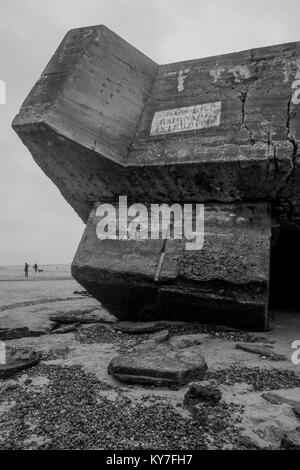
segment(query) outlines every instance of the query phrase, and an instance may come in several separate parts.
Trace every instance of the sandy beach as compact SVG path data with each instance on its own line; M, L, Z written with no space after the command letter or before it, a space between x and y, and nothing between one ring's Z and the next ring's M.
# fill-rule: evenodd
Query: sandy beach
M3 310L7 306L17 303L21 304L25 302L51 299L68 297L73 294L73 291L80 287L76 281L72 278L69 265L46 265L41 267L44 271L41 273L35 273L31 266L29 269L29 278L24 277L24 266L0 266L0 309Z
M163 325L143 324L148 332L134 333L110 316L95 299L85 295L82 288L71 278L69 265L44 266L44 273L30 275L25 281L21 267L1 267L0 272L0 289L1 293L0 320L1 331L18 337L5 340L6 350L24 353L35 351L42 354L39 363L0 381L0 449L246 449L280 449L290 445L290 436L299 426L300 400L300 370L291 361L291 344L300 328L300 315L275 313L269 332L251 333L233 329L197 324L168 322ZM107 372L113 358L137 353L153 360L153 351L160 350L191 355L202 353L208 369L200 385L212 395L200 398L192 395L191 383L173 387L128 383L118 380ZM279 357L268 357L262 352L256 354L235 348L237 344L266 348ZM76 324L69 322L72 315L79 320ZM96 323L82 323L83 319L91 319Z

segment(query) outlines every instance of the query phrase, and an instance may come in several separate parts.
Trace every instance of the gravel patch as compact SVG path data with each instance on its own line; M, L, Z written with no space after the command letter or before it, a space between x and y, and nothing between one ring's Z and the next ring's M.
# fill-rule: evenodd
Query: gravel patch
M57 348L43 353L42 360L44 361L62 359L66 359L68 356L70 352L70 348L66 347L64 348Z
M70 351L70 347L65 347L63 348L57 348L50 350L46 352L44 351L40 351L42 352L42 356L41 360L44 361L60 359L65 359L67 358ZM32 352L32 347L19 347L9 346L8 348L11 352L20 353L28 353L28 354Z
M296 376L293 371L282 369L262 369L258 367L250 368L241 368L233 366L227 369L222 369L214 371L208 371L205 376L205 380L214 380L217 384L232 385L236 383L246 383L253 386L253 391L267 391L282 388L286 389L300 386L300 378Z
M4 438L0 445L0 449L21 449L25 448L52 449L158 449L162 450L224 448L244 449L252 446L241 438L234 425L241 420L242 410L235 405L222 404L212 407L206 405L191 417L181 417L171 405L155 399L145 407L142 403L133 402L121 392L116 400L109 400L106 395L101 396L101 390L119 389L99 381L93 374L86 373L78 366L67 367L41 364L28 371L29 379L37 375L48 376L49 384L37 393L33 390L19 387L3 391L1 400L15 402L14 406L0 417L0 431ZM31 439L34 433L35 439Z
M100 324L86 328L82 328L77 330L75 334L75 339L79 342L84 344L107 343L114 344L119 346L118 352L126 351L132 348L141 342L149 339L150 334L130 334L119 332L111 328L106 327Z
M175 325L167 328L171 335L196 334L198 333L203 334L209 334L229 341L236 342L261 343L272 343L266 338L262 336L256 336L245 332L241 330L233 329L229 327L218 326L202 324L187 324L185 325Z
M110 343L120 345L121 349L125 351L133 347L140 342L148 340L151 334L135 334L123 333L115 329L106 327L100 324L98 325L94 325L88 328L79 328L75 333L76 340L83 344L100 343ZM180 325L171 325L166 327L171 335L202 334L208 334L234 342L257 343L271 343L267 338L260 336L254 336L240 330L236 330L220 326L204 325L190 323L192 324Z

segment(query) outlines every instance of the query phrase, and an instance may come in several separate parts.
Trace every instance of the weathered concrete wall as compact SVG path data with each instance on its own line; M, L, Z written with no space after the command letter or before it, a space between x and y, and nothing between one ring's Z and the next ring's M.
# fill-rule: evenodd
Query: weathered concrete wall
M84 233L73 262L72 269L73 276L114 314L122 319L137 318L141 309L146 305L159 305L163 309L159 313L160 318L181 318L232 323L249 328L265 329L267 322L267 311L269 280L269 261L271 230L269 206L265 204L205 204L205 231L204 244L201 250L185 251L186 238L162 240L99 240L96 234L97 225L101 217L97 216L97 202L91 213Z
M98 26L73 30L67 34L35 86L23 104L19 113L13 122L13 126L44 172L53 180L67 200L86 223L91 205L95 200L102 197L110 199L122 184L118 176L115 163L124 164L158 68L156 64L104 26ZM111 185L111 179L116 179L115 184Z
M128 161L130 166L164 166L163 195L170 193L193 200L231 201L249 199L268 199L273 201L273 218L281 224L295 224L299 229L300 219L300 171L298 147L300 135L300 114L299 110L300 94L300 43L287 44L203 59L161 66L152 91L151 98L147 103ZM199 103L221 103L220 124L200 129L173 133L171 117L164 128L165 133L149 136L153 117L157 112L195 105ZM174 189L174 179L180 179L178 190ZM180 171L175 170L181 162ZM155 173L155 181L160 180Z
M36 85L24 103L13 125L38 162L59 187L70 193L69 201L86 223L91 206L90 201L100 200L114 200L122 191L150 202L156 200L158 196L163 200L176 199L229 201L267 198L276 200L274 215L284 221L292 220L299 223L299 171L298 150L299 134L298 89L300 73L300 44L295 43L168 65L159 67L105 27L91 27L69 32ZM175 133L166 126L164 134L150 135L153 116L158 112L209 103L220 103L220 124ZM118 177L124 177L113 185L104 168L112 175L116 169L112 162L120 163ZM87 164L87 170L82 172L81 159L77 152ZM56 160L60 160L59 169Z
M220 56L159 66L102 25L70 31L65 38L13 122L13 126L41 168L56 184L65 198L86 223L95 201L116 203L119 195L126 195L131 202L153 203L193 202L218 203L233 204L237 209L241 203L261 207L261 202L271 207L271 220L265 215L266 231L272 230L274 261L272 265L276 274L276 286L280 285L279 272L283 266L287 286L292 276L285 260L286 247L292 239L293 263L300 261L300 252L297 240L300 230L300 157L299 150L300 128L300 43L287 44ZM268 237L263 239L262 251L258 251L251 234L251 227L246 224L232 245L236 252L229 264L215 248L221 239L219 235L200 253L193 255L188 264L199 267L196 282L198 292L202 292L195 304L203 306L201 312L223 311L221 305L231 305L229 310L237 312L244 301L243 296L252 283L243 276L239 266L236 280L230 278L230 265L235 266L244 257L250 267L252 257L256 268L253 282L264 283L263 295L257 294L246 299L245 304L262 305L257 324L265 325L267 302L269 259ZM104 276L108 276L110 285L123 285L125 297L132 298L126 279L138 278L134 285L134 297L146 302L144 279L127 260L123 276L120 262L115 270L109 265L106 269L102 246L94 244L89 221L83 241L93 244L90 248L92 255L88 261L79 261L77 252L74 262L73 272L78 281L87 286L98 298L103 297ZM168 287L168 303L171 296L179 306L178 293L191 305L194 301L187 270L180 271L182 265L176 257L176 273L173 289ZM158 290L151 280L150 297L163 302L163 289ZM150 242L146 249L150 254L149 267L156 263L156 250ZM225 282L226 275L231 292L229 301L223 288L217 289L218 284ZM214 284L203 277L213 264ZM210 283L210 294L206 296L201 286L205 282ZM261 260L265 263L264 280L260 278ZM217 292L223 292L219 300L214 298ZM246 315L251 318L251 307ZM178 284L178 277L185 280Z

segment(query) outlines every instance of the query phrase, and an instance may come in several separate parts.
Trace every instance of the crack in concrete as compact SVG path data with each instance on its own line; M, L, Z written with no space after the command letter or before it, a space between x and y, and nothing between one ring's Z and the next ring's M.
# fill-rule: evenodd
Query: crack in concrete
M240 93L240 98L242 105L242 126L245 128L249 135L249 140L253 146L256 143L254 138L253 133L248 127L245 121L246 115L245 108L249 90L250 87L248 85L248 88Z
M286 179L286 183L290 182L289 181L293 176L296 169L296 159L298 152L298 145L292 133L291 126L291 112L292 94L291 94L288 102L287 109L286 133L285 138L292 144L293 148L293 152L291 158L292 168Z

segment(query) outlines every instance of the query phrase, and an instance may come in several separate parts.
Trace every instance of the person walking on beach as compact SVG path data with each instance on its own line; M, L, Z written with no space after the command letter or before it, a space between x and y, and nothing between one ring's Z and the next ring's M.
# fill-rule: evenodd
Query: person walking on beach
M25 262L25 266L24 269L25 273L25 277L28 277L28 272L29 266L27 262Z
M36 273L38 269L38 265L35 263L33 266L33 267L35 271L35 273Z

